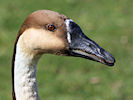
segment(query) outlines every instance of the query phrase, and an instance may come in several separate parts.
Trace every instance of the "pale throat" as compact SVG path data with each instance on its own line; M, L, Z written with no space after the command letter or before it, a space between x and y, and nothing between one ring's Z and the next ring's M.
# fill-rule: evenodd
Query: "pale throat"
M14 84L15 90L16 100L40 100L38 93L37 81L36 76L36 66L38 61L40 57L36 57L36 58L32 55L28 55L25 53L23 51L20 45L19 40L16 47L15 61L14 64L15 67L14 72Z

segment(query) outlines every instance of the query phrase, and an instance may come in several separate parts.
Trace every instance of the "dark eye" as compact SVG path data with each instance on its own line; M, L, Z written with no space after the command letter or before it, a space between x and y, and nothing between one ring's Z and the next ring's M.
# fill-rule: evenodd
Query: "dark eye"
M49 31L53 31L57 28L55 26L50 24L49 26L48 24L48 29Z

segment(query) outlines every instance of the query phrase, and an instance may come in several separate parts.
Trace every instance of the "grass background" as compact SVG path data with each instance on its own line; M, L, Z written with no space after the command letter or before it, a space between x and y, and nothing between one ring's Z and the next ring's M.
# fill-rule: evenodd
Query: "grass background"
M13 48L14 41L16 37L18 31L22 23L27 15L36 10L43 9L48 9L56 11L65 14L79 24L87 36L95 41L104 48L112 53L116 59L116 63L114 67L108 67L99 63L87 60L80 58L64 57L51 55L44 55L39 62L38 69L38 80L39 92L41 99L52 100L133 100L133 38L133 0L0 0L0 100L11 100L11 67L11 63Z

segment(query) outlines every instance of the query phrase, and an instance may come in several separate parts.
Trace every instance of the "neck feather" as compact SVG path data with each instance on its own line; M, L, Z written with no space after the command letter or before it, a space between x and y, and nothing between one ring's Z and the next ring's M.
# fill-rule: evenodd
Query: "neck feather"
M14 88L15 92L16 100L40 100L38 93L37 83L36 74L36 65L38 61L39 57L36 57L36 59L33 55L29 55L23 52L23 50L21 50L21 47L18 42L16 46L16 51L14 65Z

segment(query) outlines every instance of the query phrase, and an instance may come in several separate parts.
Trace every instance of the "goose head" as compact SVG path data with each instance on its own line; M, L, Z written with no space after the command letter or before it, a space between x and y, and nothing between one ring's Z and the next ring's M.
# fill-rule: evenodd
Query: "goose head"
M21 50L27 54L34 55L32 56L41 55L47 53L59 55L69 56L80 57L88 59L102 63L109 66L113 66L115 62L115 60L113 56L108 52L106 51L95 42L87 37L83 32L80 27L79 25L78 25L72 20L63 15L53 11L47 10L40 10L35 12L34 12L28 16L21 27L19 31L18 37L22 37L19 39L21 46Z

